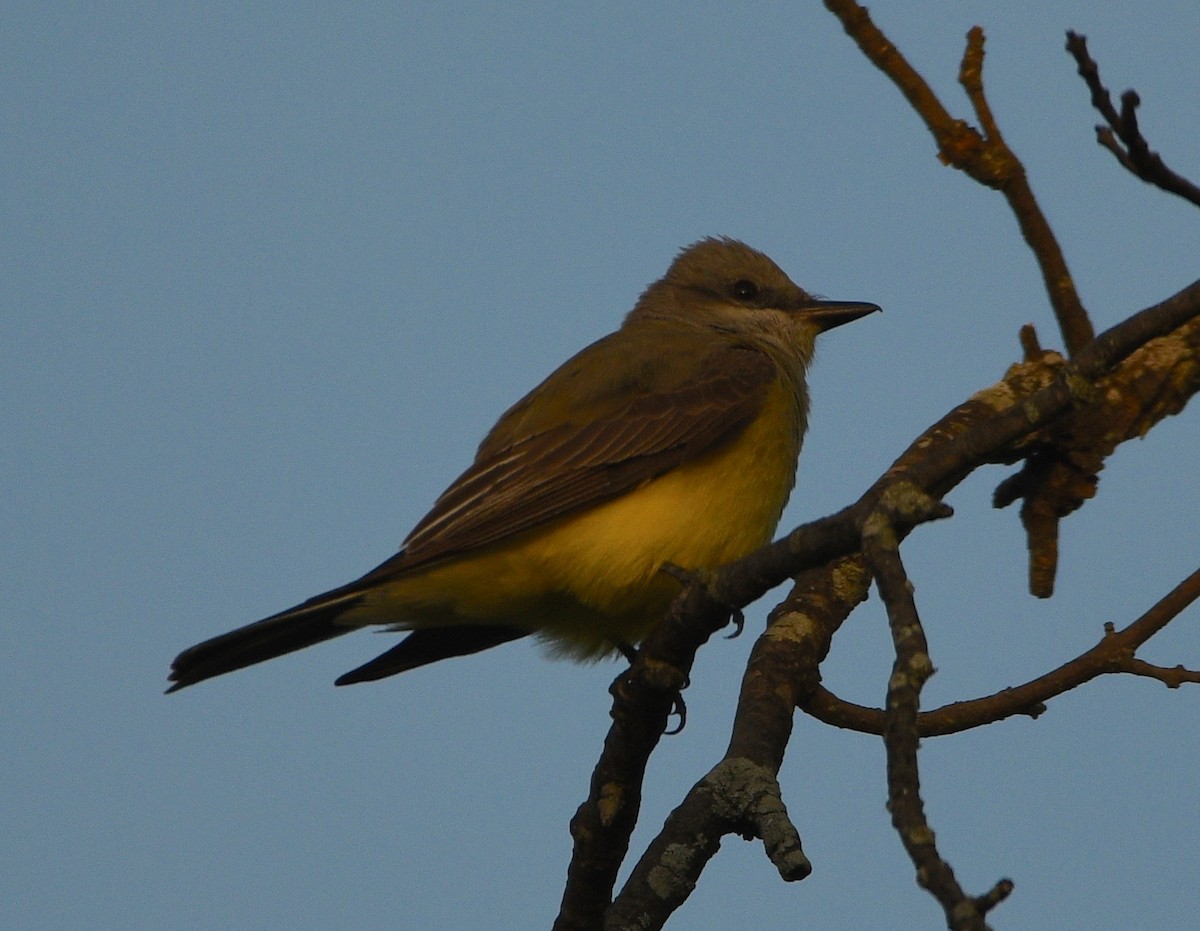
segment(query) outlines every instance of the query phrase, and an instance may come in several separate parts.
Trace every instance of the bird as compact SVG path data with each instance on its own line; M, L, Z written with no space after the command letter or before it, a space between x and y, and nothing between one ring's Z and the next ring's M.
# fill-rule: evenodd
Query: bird
M504 413L482 441L472 464L442 493L392 557L357 579L269 617L201 642L181 652L172 663L167 693L370 626L408 634L384 653L335 680L337 685L373 681L448 658L471 654L531 635L545 642L553 655L587 661L631 651L664 615L685 574L714 569L769 543L792 489L810 407L805 376L818 334L881 309L873 303L818 300L798 286L768 256L731 237L707 237L680 250L663 277L647 287L617 330L582 349Z

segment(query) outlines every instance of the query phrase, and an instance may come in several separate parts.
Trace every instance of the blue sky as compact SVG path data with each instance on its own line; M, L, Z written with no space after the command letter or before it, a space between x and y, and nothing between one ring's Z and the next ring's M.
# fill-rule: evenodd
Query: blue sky
M825 337L812 373L813 415L787 527L851 502L917 433L1018 358L1017 327L1032 320L1046 345L1058 344L1036 269L1001 198L939 165L925 129L817 3L588 7L466 4L412 13L401 5L218 4L158 8L17 3L0 38L0 174L5 194L0 325L0 579L8 612L0 638L4 807L0 808L0 924L25 928L545 928L555 915L570 847L568 828L606 731L611 664L575 667L521 643L372 685L336 690L331 681L393 641L365 632L164 698L166 666L180 648L355 577L393 552L500 412L569 354L610 330L681 246L710 233L736 236L767 252L811 292L880 303L886 312ZM945 853L973 892L1008 874L1018 890L994 917L997 928L1174 927L1195 905L1200 692L1112 678L1058 699L1046 715L923 744L925 801ZM1111 90L1139 89L1143 129L1176 169L1200 178L1200 99L1194 92L1200 7L1178 1L1145 8L1096 2L1013 5L994 3L874 4L874 17L959 115L970 115L954 81L966 29L986 27L990 101L1060 237L1083 299L1101 330L1197 278L1198 211L1125 175L1093 141L1094 114L1062 44L1066 27L1086 33ZM1058 595L1043 603L1026 594L1024 541L1014 511L992 511L989 494L1006 469L980 471L949 496L957 518L915 532L904 549L939 671L925 693L928 706L1021 683L1093 645L1105 621L1127 624L1198 565L1200 432L1191 409L1110 459L1097 498L1064 524ZM880 741L800 720L780 781L816 871L805 883L783 886L757 846L728 839L675 925L929 928L941 925L887 822ZM723 751L741 668L770 601L750 609L746 637L710 644L693 672L688 727L652 760L637 847ZM847 699L880 704L890 662L885 617L874 599L840 633L824 681ZM1159 663L1200 663L1200 609L1194 607L1144 652Z

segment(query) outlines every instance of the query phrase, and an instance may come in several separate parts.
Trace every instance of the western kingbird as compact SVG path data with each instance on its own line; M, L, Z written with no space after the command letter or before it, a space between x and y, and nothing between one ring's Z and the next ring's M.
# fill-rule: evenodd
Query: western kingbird
M557 653L591 660L638 643L664 614L681 583L662 569L708 570L741 557L770 541L792 488L809 406L805 377L817 334L880 309L875 304L818 301L791 281L769 257L731 238L707 238L681 251L664 277L647 288L618 330L577 353L503 415L481 443L473 463L441 496L405 540L399 553L358 579L287 610L187 649L172 662L171 691L371 625L409 632L406 638L375 659L336 680L338 685L378 679L448 657L469 654L534 633Z

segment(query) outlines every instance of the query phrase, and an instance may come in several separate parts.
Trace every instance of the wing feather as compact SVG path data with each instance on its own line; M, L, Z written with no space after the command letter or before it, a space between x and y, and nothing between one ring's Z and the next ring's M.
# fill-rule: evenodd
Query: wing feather
M773 361L755 349L731 344L712 353L695 376L668 387L642 391L600 416L576 423L569 419L496 450L485 443L476 462L451 485L409 535L401 552L359 580L364 583L479 548L621 495L687 461L730 442L752 422L761 409L768 386L778 377Z

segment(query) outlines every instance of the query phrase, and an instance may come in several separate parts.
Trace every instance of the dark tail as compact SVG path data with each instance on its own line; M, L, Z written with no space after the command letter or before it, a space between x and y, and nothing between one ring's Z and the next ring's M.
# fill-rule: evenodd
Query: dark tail
M362 599L355 597L327 601L325 595L260 621L215 637L191 647L179 654L172 663L169 679L173 684L167 690L168 694L207 679L301 649L355 630L357 626L337 623L337 619Z
M463 625L412 630L406 638L373 660L338 678L335 683L339 686L377 680L447 658L475 653L529 635L528 629L507 626L477 625Z

